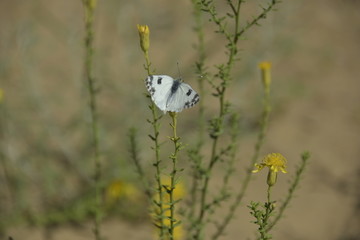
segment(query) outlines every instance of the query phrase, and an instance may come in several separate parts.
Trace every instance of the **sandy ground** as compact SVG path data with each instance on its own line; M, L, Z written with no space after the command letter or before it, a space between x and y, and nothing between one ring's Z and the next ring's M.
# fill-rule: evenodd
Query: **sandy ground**
M360 239L360 194L359 190L360 168L359 160L360 152L360 79L358 74L360 63L360 4L356 1L318 1L302 0L295 3L283 2L278 10L279 17L271 17L263 24L265 29L269 27L271 34L255 32L248 37L269 37L269 41L258 39L259 48L267 49L265 56L273 61L273 74L276 78L273 89L275 104L265 147L263 152L275 152L280 151L288 158L290 174L294 170L300 154L304 150L308 150L312 153L311 161L301 185L285 217L274 231L274 239ZM103 232L107 240L120 239L152 239L152 228L145 224L131 224L115 218L103 222ZM14 21L18 23L32 17L28 10L36 11L36 6L31 8L29 3L26 9L16 5L23 2L14 0L15 4L0 2L0 12L11 11L19 16L18 18L9 15L0 17L2 26L11 25ZM223 239L244 239L253 236L254 226L248 224L250 218L242 217L244 206L229 228L227 234ZM52 239L92 239L91 223L85 223L82 228L62 227L52 232ZM21 226L10 229L9 234L16 240L46 239L43 230ZM71 1L66 1L48 9L56 16L66 16L74 19L75 10L63 11L72 6ZM253 188L249 193L249 198L263 197L264 190ZM286 179L280 179L276 194L284 193L281 189L287 186ZM120 11L133 13L137 7L128 4ZM181 14L173 10L175 22L181 19ZM254 185L264 180L260 174L254 181ZM131 22L141 20L141 12L134 17ZM6 34L10 27L4 27L0 34ZM119 75L124 67L114 71ZM129 53L127 57L132 58L136 53ZM99 42L107 37L101 34ZM159 23L160 26L169 27L164 23ZM117 21L123 21L120 14ZM110 39L110 45L117 44ZM100 7L104 13L106 7ZM243 150L245 155L250 151ZM165 1L157 1L160 5ZM165 53L157 57L161 59ZM248 143L243 148L252 145ZM133 4L140 4L137 0ZM248 51L245 55L252 55ZM100 19L105 17L99 14ZM190 7L186 4L181 6ZM60 54L59 59L63 60Z

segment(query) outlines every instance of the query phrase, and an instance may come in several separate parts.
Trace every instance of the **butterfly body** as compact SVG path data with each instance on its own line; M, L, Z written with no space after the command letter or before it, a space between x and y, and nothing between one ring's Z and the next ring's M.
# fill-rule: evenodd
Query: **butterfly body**
M181 112L183 109L193 107L199 100L199 95L193 90L191 86L178 80L166 75L150 75L145 79L146 87L150 94L152 99L156 105L159 109L165 112Z

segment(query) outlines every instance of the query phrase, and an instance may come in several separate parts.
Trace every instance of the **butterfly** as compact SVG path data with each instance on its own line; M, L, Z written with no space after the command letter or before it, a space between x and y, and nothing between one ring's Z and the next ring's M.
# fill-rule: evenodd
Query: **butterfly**
M164 111L164 113L168 112L181 112L183 109L193 107L200 99L198 94L193 90L191 86L183 82L179 79L173 79L172 77L165 75L149 75L145 80L146 85L147 89L150 94L153 101L160 110Z

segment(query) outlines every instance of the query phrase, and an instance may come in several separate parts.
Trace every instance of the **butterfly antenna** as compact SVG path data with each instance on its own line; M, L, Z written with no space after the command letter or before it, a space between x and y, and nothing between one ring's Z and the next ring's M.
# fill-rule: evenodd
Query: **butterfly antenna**
M179 65L179 62L177 62L177 65L179 77L178 79L181 81L182 79Z

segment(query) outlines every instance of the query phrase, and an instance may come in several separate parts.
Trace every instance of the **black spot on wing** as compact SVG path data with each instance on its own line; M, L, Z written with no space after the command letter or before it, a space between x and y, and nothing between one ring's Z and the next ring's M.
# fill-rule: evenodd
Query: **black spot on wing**
M154 94L155 90L153 86L153 81L154 77L151 75L149 76L145 79L145 81L146 87L149 93L152 95Z
M186 94L188 96L190 96L192 92L192 90L190 88Z
M163 78L161 77L160 76L157 80L157 84L161 85L162 81Z
M198 102L199 102L200 99L198 94L196 93L190 101L186 101L184 105L184 108L188 108L192 107Z

